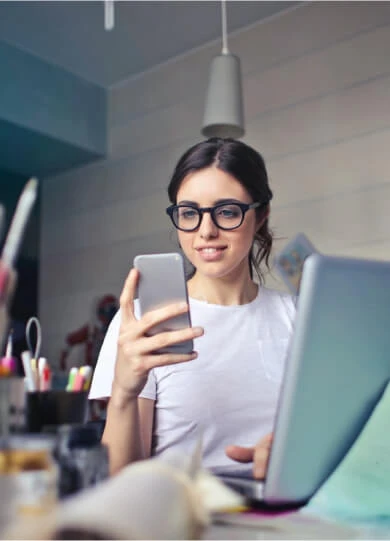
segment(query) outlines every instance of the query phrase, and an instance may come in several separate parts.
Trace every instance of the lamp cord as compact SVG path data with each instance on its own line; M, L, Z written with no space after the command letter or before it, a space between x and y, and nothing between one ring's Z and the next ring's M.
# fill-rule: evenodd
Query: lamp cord
M229 54L229 52L227 40L227 27L226 6L226 0L221 0L222 22L222 54Z

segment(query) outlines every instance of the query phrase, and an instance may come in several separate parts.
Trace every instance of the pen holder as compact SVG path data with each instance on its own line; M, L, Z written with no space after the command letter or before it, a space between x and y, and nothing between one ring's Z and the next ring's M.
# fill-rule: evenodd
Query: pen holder
M28 432L57 431L58 426L62 425L83 424L88 420L89 409L88 398L88 391L70 392L63 390L50 390L52 391L34 392L27 392L26 415L26 429Z

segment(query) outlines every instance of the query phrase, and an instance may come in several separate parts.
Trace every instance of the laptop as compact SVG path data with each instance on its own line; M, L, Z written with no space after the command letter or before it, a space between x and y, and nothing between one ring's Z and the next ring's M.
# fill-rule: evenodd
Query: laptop
M337 466L351 446L366 422L390 379L390 262L377 261L327 256L318 253L309 256L304 265L294 331L289 351L276 417L273 442L266 475L264 482L225 476L220 476L228 485L248 498L253 503L260 503L268 507L298 507L306 503Z

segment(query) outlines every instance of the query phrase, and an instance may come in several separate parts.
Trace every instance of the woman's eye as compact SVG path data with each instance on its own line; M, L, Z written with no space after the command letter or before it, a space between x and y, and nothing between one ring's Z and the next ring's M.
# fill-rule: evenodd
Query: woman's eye
M223 218L236 218L239 214L239 209L235 207L222 207L217 210L218 217L219 216Z
M195 210L191 209L186 209L188 210L182 210L180 213L180 218L183 219L193 219L197 216L197 212Z

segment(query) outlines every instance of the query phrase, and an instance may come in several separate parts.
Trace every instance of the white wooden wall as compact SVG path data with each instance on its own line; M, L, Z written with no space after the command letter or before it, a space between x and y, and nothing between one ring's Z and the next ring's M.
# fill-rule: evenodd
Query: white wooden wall
M304 231L322 252L390 260L390 2L363 2L317 2L306 4L229 37L229 47L242 61L246 124L245 141L257 148L265 157L274 193L271 224L278 239L275 244L275 252L298 232ZM220 52L220 43L206 46L110 89L109 115L110 155L108 160L46 180L43 185L40 275L40 317L43 324L43 351L55 364L67 333L86 322L90 316L93 299L105 293L120 293L122 283L137 253L175 250L176 245L165 209L168 203L166 188L175 163L185 149L201 139L200 132L209 67L212 57ZM282 287L272 275L267 282L273 287Z

